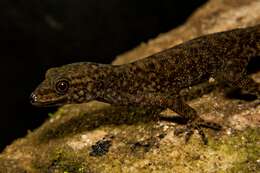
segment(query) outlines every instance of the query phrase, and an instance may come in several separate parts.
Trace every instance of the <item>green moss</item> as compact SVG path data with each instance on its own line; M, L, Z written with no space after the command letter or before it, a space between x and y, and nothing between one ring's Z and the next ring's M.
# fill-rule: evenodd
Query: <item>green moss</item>
M57 115L51 112L47 114L49 115L48 116L51 118L55 117L53 116L55 115Z
M223 171L229 173L248 173L259 172L260 170L260 166L258 162L257 164L257 161L260 157L260 144L259 146L260 138L260 128L249 128L241 132L241 131L231 136L224 136L222 140L218 140L214 143L211 143L210 147L215 150L216 154L217 157L222 158L217 162L216 163L224 165L223 169L219 169L219 172Z
M40 170L42 172L52 172L71 173L87 173L91 171L89 169L81 154L73 152L72 150L66 147L67 148L56 148L56 150L45 154L44 157L38 158L34 163L34 167L36 170Z

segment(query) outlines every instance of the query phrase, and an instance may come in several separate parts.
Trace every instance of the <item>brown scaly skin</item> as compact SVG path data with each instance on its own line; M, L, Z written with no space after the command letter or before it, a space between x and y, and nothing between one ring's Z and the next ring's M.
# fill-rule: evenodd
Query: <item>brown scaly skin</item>
M197 115L196 111L182 101L179 97L180 90L209 80L209 78L213 78L220 82L227 83L230 87L243 89L250 93L260 96L260 92L257 84L250 78L246 74L246 67L251 58L260 56L260 25L257 26L206 35L189 41L153 55L141 60L128 64L117 66L83 62L70 64L55 68L49 69L46 74L45 79L36 89L31 96L32 104L38 106L54 106L72 103L80 103L95 100L106 102L115 105L152 107L160 109L169 108L173 110L186 119L187 119L186 139L187 141L195 129L201 134L204 143L206 139L201 127L206 127L220 130L220 126L214 123L205 121Z

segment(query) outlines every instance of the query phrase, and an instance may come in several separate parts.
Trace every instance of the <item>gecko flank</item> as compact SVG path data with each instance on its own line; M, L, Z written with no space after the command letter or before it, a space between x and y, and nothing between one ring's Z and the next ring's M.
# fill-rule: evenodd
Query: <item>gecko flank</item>
M259 97L260 96L259 85L246 75L246 68L251 58L260 56L260 25L256 26L250 27L211 34L196 38L138 61L132 63L116 66L84 62L70 64L55 68L49 69L46 74L45 79L36 89L31 96L31 104L38 106L54 106L72 103L77 103L88 102L92 100L97 100L115 105L151 107L161 109L170 108L182 116L187 120L187 125L185 129L187 141L193 133L197 129L204 142L206 142L206 138L201 127L206 127L220 130L220 126L214 123L205 121L197 115L196 111L180 99L179 92L183 89L209 80L209 78L213 78L219 82L228 84L230 87L244 90Z

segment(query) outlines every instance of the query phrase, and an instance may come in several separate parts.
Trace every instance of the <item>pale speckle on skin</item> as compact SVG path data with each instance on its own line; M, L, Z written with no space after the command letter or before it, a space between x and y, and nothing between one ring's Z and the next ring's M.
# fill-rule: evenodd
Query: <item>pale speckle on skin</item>
M79 98L80 97L76 94L74 94L73 97L73 99L78 100Z
M85 91L81 90L80 89L79 96L84 96L84 92Z

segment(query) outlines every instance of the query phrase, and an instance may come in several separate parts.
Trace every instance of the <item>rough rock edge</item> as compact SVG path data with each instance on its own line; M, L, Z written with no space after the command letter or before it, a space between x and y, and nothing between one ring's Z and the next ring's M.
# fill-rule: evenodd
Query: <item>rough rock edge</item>
M194 135L188 144L184 144L183 139L173 135L176 124L157 120L154 116L154 112L143 110L134 110L123 108L115 108L108 105L94 102L87 104L64 106L40 127L23 138L17 140L7 147L0 156L0 172L6 173L11 172L15 173L30 172L35 173L56 172L177 172L185 173L192 172L260 172L260 158L259 154L260 148L260 107L257 103L229 99L225 98L221 92L218 90L189 102L203 117L225 124L225 129L218 133L208 131L209 141L209 146L202 145L198 135ZM118 57L113 64L126 63L149 55L197 36L213 32L257 24L260 20L260 2L256 0L212 0L194 13L186 23L178 28L164 34L146 44L142 45L135 49ZM97 143L103 141L110 141L111 145L108 151L102 149L97 151L99 155L94 157L90 155ZM252 76L260 83L260 72Z
M260 9L260 1L254 0L212 0L203 6L188 19L186 23L177 28L175 28L167 33L161 34L156 38L151 40L147 43L142 43L141 45L130 51L120 55L113 61L113 64L122 64L135 61L139 59L144 58L150 55L174 46L183 42L199 36L211 33L223 31L235 28L250 26L255 25L260 23L260 17L259 13Z

